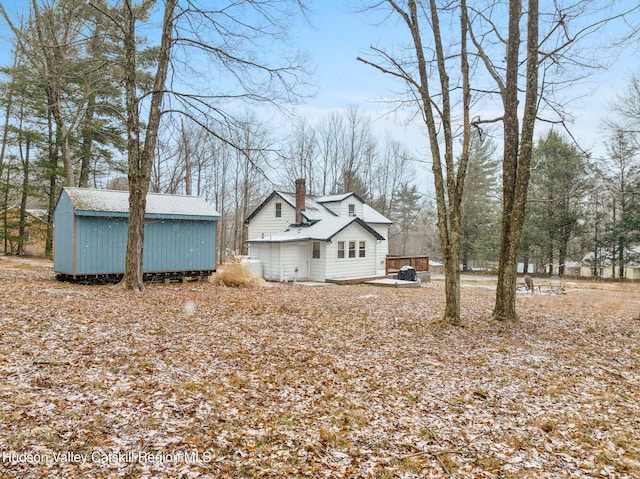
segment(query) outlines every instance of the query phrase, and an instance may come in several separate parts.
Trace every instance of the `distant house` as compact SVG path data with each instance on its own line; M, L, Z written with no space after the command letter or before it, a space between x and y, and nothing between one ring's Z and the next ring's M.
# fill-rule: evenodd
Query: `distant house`
M594 272L594 267L598 269L596 277L605 278L613 278L618 277L619 271L618 272L619 265L613 265L609 258L599 258L595 264L595 256L593 252L590 252L583 257L580 269L580 276L585 277L592 277ZM640 280L640 261L637 260L640 258L640 246L631 247L631 252L632 259L625 264L624 271L626 279L636 280Z
M250 256L258 258L262 263L263 275L266 280L281 281L307 280L321 282L344 279L371 278L384 275L386 256L388 252L388 232L391 221L370 207L355 193L327 196L316 196L306 195L305 180L296 180L296 193L273 191L245 220L248 229L247 242Z
M129 195L127 191L114 191L79 188L64 188L56 205L54 221L54 270L64 279L76 280L86 277L116 277L124 273L127 238ZM216 225L220 216L203 198L177 195L148 194L145 221L143 256L143 272L147 277L162 276L207 276L216 270Z
M26 209L25 224L24 235L20 235L20 206L13 206L0 213L2 217L2 224L0 228L0 240L5 254L18 254L22 245L21 254L29 256L44 256L47 231L47 211L39 209Z

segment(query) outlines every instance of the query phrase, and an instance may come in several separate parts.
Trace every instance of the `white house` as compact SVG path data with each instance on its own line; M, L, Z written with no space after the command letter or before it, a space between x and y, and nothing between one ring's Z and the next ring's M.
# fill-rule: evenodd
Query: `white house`
M370 207L355 193L319 197L306 195L305 180L300 178L296 183L296 194L274 191L257 207L245 221L248 228L248 239L249 255L261 259L264 279L276 281L319 281L370 278L384 275L386 256L388 252L388 232L391 221Z
M624 269L624 275L626 279L640 280L640 264L637 260L640 256L640 246L633 246L627 254L631 254L632 259L630 261L628 256ZM600 270L598 276L602 278L615 278L619 273L618 269L620 265L613 265L609 257L598 258L598 262ZM593 252L589 252L583 259L580 269L580 276L585 277L593 277L593 265L595 256Z

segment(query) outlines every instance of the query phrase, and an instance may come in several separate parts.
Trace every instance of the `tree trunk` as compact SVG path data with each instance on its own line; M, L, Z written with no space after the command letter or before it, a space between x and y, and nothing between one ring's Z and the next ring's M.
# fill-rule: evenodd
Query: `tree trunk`
M444 321L453 325L461 325L460 288L460 276L459 253L459 249L449 247L449 253L444 256L445 287L446 299L444 317Z
M565 273L565 266L567 251L567 245L568 241L565 241L563 237L563 240L560 245L558 253L559 263L558 275L562 277Z
M81 165L78 186L85 188L89 187L89 173L91 165L91 154L94 135L93 126L92 124L95 112L95 105L96 99L95 94L91 94L87 103L86 118L84 122L83 134L81 150Z
M461 199L468 158L468 149L462 153L458 166L457 175L453 159L453 144L449 79L445 63L445 57L440 30L438 10L435 0L430 1L430 20L433 33L442 101L440 112L445 147L443 168L437 122L434 113L433 99L429 89L429 77L419 25L416 1L410 0L408 4L409 12L401 12L410 29L412 35L418 66L420 93L425 122L429 135L438 219L437 223L444 262L445 280L445 304L444 321L454 325L461 325L460 308L459 265L460 255L460 213ZM461 45L462 69L463 77L467 74L465 69L466 61L465 40ZM461 25L464 39L466 33L466 5L463 1ZM465 91L463 95L464 105L463 109L468 108L468 78L463 78ZM465 135L469 133L465 116ZM463 141L463 145L468 145L468 141Z
M504 115L503 199L502 236L495 307L493 313L493 318L499 320L516 320L516 296L518 255L522 237L525 215L526 202L530 173L530 165L533 147L533 136L537 110L538 88L538 0L530 0L528 6L527 33L526 90L521 136L519 133L518 108L518 78L520 38L519 22L522 14L522 5L520 0L509 0L509 35L507 49L506 81L503 93Z
M158 64L150 106L144 147L140 150L140 129L136 80L136 72L137 66L136 57L135 14L131 0L126 0L124 8L124 37L125 63L124 67L125 81L128 141L129 183L129 217L125 271L121 286L129 290L144 291L143 276L144 220L146 209L146 196L149 188L151 173L161 114L161 109L171 50L174 19L173 15L177 0L167 0L165 6L162 37L158 59Z
M29 183L30 139L27 137L26 144L26 151L22 162L23 166L23 177L19 218L19 234L17 255L22 256L24 253L24 245L26 233L26 211L28 195ZM19 148L23 148L21 144Z
M56 199L57 179L56 173L58 166L58 154L57 141L54 141L54 134L51 113L48 111L48 170L49 180L47 228L47 232L45 242L45 256L49 258L53 258L54 220L54 214L57 198Z
M618 249L618 253L619 265L618 267L619 279L624 279L625 275L625 261L624 257L625 247L625 240L623 236L619 236ZM615 270L613 276L615 279Z
M9 185L10 178L9 175L9 168L6 168L6 180L4 189L3 214L3 226L4 248L4 254L6 255L10 253L9 236L8 213L8 207Z
M185 165L185 194L189 196L192 194L192 175L191 152L191 148L190 141L184 126L184 122L185 121L181 120L181 131L183 140L185 159L184 157Z

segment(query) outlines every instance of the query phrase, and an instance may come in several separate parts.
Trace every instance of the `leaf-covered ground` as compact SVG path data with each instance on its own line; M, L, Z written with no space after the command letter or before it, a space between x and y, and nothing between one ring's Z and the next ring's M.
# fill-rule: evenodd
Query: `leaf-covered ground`
M440 324L444 298L443 286L436 281L415 290L368 286L314 287L281 284L249 289L226 288L206 283L151 285L144 295L116 290L109 286L81 286L55 282L51 267L20 264L5 259L0 262L0 478L207 477L413 478L418 477L495 478L640 478L640 295L638 285L572 288L559 296L519 295L520 322L507 325L488 320L494 296L490 288L470 285L463 287L464 329Z

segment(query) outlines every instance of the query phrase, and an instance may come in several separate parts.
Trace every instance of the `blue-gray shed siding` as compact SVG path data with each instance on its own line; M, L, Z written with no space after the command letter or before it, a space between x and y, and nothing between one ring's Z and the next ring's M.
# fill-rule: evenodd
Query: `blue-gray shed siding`
M59 201L56 207L55 212L54 245L54 270L57 272L72 274L73 270L73 265L74 253L72 248L74 235L74 214L73 209L67 198L67 201Z
M114 218L102 217L85 217L75 215L75 224L76 237L75 244L75 268L73 274L96 274L119 273L124 272L127 237L127 219L118 217Z
M145 224L145 239L143 255L143 268L144 272L215 270L215 249L216 223L211 221L159 220L153 220Z
M124 273L128 218L118 213L110 215L84 211L74 211L69 199L63 191L55 212L54 270L58 273L77 275L119 274ZM147 215L145 227L145 237L143 253L143 269L144 273L157 272L208 271L216 269L216 246L215 242L217 217L198 216L177 218L175 214L163 219L158 215Z

